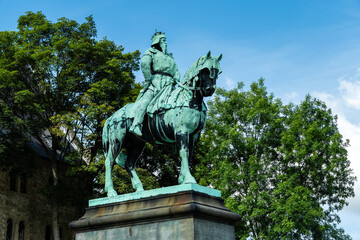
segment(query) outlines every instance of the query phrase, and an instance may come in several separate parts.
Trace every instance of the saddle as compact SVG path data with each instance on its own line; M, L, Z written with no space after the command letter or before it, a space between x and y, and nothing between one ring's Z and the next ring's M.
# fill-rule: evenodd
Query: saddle
M190 106L190 101L193 97L191 93L187 91L181 91L184 89L181 87L174 88L170 85L162 89L151 101L147 108L147 109L146 113L151 117L153 117L153 114L158 113L164 112L170 109L172 109L178 107L190 107ZM203 101L200 107L199 105L197 110L206 112L207 108L204 102ZM194 106L193 106L190 108L194 108Z
M152 117L154 113L162 112L166 110L170 109L174 107L175 103L174 101L169 101L171 95L174 90L172 86L172 85L169 84L158 92L150 102L147 108L146 113L151 117Z

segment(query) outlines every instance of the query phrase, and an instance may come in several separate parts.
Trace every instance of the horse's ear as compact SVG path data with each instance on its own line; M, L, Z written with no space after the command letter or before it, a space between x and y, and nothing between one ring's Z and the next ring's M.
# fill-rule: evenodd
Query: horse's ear
M221 53L217 59L217 61L221 61L221 60L223 56Z
M208 58L212 57L211 56L211 52L210 49L206 56Z

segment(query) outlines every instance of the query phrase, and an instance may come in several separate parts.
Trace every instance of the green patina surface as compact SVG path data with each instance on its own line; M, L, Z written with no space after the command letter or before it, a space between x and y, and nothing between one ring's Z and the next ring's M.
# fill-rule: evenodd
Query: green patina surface
M181 192L186 191L194 191L206 194L212 196L217 197L221 197L221 191L196 184L181 184L183 185L178 185L167 187L161 188L145 191L137 192L109 197L100 198L96 199L89 200L89 207L107 204L139 199L156 196Z
M217 57L211 56L211 51L194 62L181 80L179 71L172 54L168 53L165 34L157 31L152 38L152 45L144 54L141 60L141 69L144 76L145 84L136 101L123 107L106 120L102 134L105 157L105 189L112 202L141 198L145 195L149 196L186 190L193 190L196 182L189 169L189 162L192 158L193 151L200 138L201 131L205 125L207 109L203 97L209 97L214 93L218 76L221 72L220 63L222 55ZM145 145L144 142L149 142L153 144L175 144L181 159L181 165L178 183L186 186L177 186L143 193L144 188L135 170L137 161ZM126 169L130 176L133 187L137 192L130 195L117 196L112 179L112 170L115 163ZM107 199L100 200L100 204L109 203ZM146 124L142 124L146 113L147 117Z

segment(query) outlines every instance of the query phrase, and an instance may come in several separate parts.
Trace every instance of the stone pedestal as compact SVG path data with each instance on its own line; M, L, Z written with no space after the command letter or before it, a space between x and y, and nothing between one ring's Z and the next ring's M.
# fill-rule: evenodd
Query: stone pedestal
M78 220L70 223L70 227L76 232L76 240L110 239L153 240L167 240L171 239L178 240L235 240L234 223L240 220L240 216L231 212L225 207L219 191L207 188L194 184L190 184L185 187L175 186L170 190L165 188L161 191L169 193L162 193L157 190L146 191L145 198L143 194L136 193L117 196L125 200L117 201L116 197L91 200L84 216Z

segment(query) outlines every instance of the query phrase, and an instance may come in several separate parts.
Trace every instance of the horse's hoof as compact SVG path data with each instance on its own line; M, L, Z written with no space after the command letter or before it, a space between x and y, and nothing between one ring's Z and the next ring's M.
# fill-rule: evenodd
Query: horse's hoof
M186 177L181 177L179 178L179 182L180 186L182 184L191 184L191 183L195 184L197 183L194 177L193 176L190 176Z
M197 184L196 180L194 179L196 178L191 178L193 179L186 180L185 179L184 184Z
M117 192L114 190L109 190L107 194L108 197L112 197L117 196Z
M136 186L134 187L136 191L136 192L140 192L144 191L143 185L141 184L136 184L138 185L134 185Z

